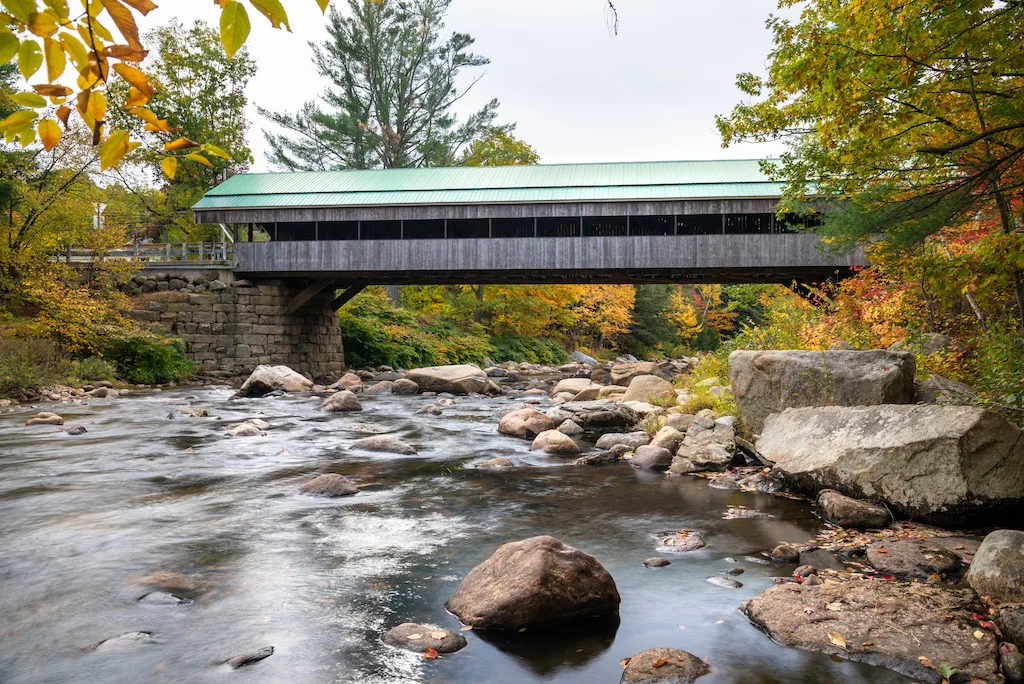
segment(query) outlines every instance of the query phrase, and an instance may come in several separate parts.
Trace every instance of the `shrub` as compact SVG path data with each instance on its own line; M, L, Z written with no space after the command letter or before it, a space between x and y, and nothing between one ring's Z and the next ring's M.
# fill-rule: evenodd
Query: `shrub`
M547 364L558 364L565 363L568 357L567 353L557 341L545 338L518 336L504 336L490 339L490 345L493 349L491 358L496 364L508 361L518 362L525 361L532 363Z
M74 375L78 378L89 381L100 381L102 380L111 381L115 379L116 371L115 367L110 363L102 358L93 356L82 359L76 362L74 371Z
M180 380L191 376L194 372L194 365L185 354L182 340L163 338L151 333L139 332L116 333L106 340L105 356L116 365L119 375L131 383L144 384L160 384Z
M39 389L65 380L72 369L72 365L54 342L47 339L33 338L16 338L0 336L0 396L9 397L21 395L26 391Z

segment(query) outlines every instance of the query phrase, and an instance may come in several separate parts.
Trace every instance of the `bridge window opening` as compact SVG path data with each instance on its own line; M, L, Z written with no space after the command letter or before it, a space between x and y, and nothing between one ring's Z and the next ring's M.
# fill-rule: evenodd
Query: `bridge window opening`
M318 240L358 240L358 222L354 221L323 221L318 223Z
M674 216L635 216L630 218L630 226L629 235L654 236L670 235L674 234L675 226Z
M575 217L569 218L552 218L546 217L537 219L537 237L579 237L581 228L580 219Z
M777 226L776 232L798 232L824 224L821 214L798 215L790 214L785 214L781 219L776 218L775 222Z
M595 217L595 218L583 218L583 237L627 236L627 221L626 217Z
M445 220L404 220L403 239L443 239L445 236Z
M448 238L457 239L466 239L489 238L489 225L487 219L449 219L447 233Z
M313 222L282 222L277 224L278 241L311 241L316 240L316 224Z
M723 223L723 214L708 214L704 215L680 215L677 217L678 235L705 235L722 234L723 230L722 221Z
M772 232L772 214L764 213L766 214L730 214L725 216L724 227L725 234L744 234L767 233Z
M402 226L400 221L361 221L361 240L397 240L401 239L402 231Z
M511 238L534 237L534 220L530 218L525 219L513 218L511 219L492 219L492 236L496 238Z

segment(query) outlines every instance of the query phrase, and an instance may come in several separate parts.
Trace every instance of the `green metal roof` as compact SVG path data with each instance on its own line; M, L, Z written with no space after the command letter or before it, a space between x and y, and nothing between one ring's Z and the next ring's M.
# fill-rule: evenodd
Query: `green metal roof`
M764 198L780 197L781 183L771 182L760 170L758 160L723 160L719 161L697 161L468 167L248 174L235 175L207 193L193 208L197 211L221 209L327 206L368 206L543 203L549 202Z

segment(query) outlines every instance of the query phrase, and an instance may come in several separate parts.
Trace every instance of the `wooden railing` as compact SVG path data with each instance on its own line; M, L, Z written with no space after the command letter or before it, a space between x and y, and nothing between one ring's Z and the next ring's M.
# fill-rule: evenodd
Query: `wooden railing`
M156 264L175 264L188 261L190 265L225 265L230 263L233 253L232 244L228 242L208 242L202 243L131 244L120 248L103 251L68 246L56 259L69 264L114 260L135 260Z

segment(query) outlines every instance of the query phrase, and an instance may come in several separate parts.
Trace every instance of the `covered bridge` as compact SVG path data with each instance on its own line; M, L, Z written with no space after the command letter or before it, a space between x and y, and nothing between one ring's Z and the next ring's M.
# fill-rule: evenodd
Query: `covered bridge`
M851 267L867 263L860 251L840 256L824 252L816 235L802 232L806 219L780 219L774 214L782 186L764 176L756 160L580 164L252 174L237 174L209 192L194 208L196 222L242 225L251 241L235 243L235 272L238 277L302 278L336 288L371 284L518 283L768 282L817 281L847 274ZM254 228L269 236L269 242L252 242Z

